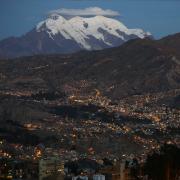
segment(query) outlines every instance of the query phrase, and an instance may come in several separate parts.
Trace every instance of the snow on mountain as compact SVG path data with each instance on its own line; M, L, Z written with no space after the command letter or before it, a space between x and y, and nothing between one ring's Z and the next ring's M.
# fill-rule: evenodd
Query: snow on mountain
M63 17L57 14L52 14L49 18L44 21L40 22L36 27L37 32L47 32L50 38L54 39L54 36L60 34L66 39L72 40L79 44L81 48L89 50L95 49L89 40L93 37L95 39L103 43L109 47L111 47L116 46L112 43L110 38L106 38L107 36L111 36L120 40L122 40L120 44L134 38L144 38L148 36L152 36L151 35L148 31L147 33L140 29L129 29L122 23L120 21L102 16L98 16L85 18L77 16L70 19L66 19Z
M97 16L85 18L81 17L74 17L70 19L66 19L58 14L52 14L45 20L41 22L33 29L24 35L20 37L13 37L0 41L0 58L12 58L22 56L29 56L39 54L54 54L59 53L63 54L76 52L82 50L100 50L106 48L114 47L122 45L125 42L131 39L140 38L144 38L152 35L149 33L147 33L140 29L128 29L124 24L119 21L115 19L109 18L102 16Z

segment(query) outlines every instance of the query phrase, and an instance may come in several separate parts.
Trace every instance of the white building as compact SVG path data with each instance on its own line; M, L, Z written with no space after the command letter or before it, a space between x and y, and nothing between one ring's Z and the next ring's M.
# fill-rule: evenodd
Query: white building
M93 175L93 180L105 180L105 175L99 174L95 174L97 175Z
M88 180L88 177L86 176L76 176L71 178L73 179L71 180L80 180L78 179L83 180Z

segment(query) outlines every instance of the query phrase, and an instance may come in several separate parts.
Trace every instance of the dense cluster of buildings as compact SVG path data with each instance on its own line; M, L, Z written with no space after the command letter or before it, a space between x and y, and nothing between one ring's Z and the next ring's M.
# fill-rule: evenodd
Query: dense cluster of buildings
M0 158L0 179L7 180L19 179L26 180L54 180L56 179L61 180L65 179L70 180L70 179L75 180L86 180L90 179L95 180L135 180L135 174L131 173L134 171L132 169L137 167L137 164L134 163L133 160L129 161L115 162L111 164L98 164L98 162L94 160L88 159L81 159L74 161L70 161L64 162L58 157L42 157L38 159L29 161L3 158Z
M66 105L71 106L92 104L103 108L94 113L88 114L88 118L84 119L83 118L75 119L68 117L61 117L57 115L52 115L42 121L28 121L21 124L24 129L35 134L41 134L41 136L54 137L55 143L49 139L49 144L43 145L44 142L35 146L29 146L21 144L15 144L7 142L3 139L0 139L0 179L46 180L72 179L73 180L111 180L135 180L137 175L139 179L149 179L143 173L141 166L144 162L148 153L159 148L161 144L165 143L180 145L180 136L177 130L180 128L180 110L171 108L164 105L160 106L151 106L149 103L157 102L161 95L149 96L150 95L134 97L130 99L123 99L116 103L112 103L108 98L101 96L100 92L96 90L96 94L92 96L79 97L74 95L69 97L66 102L41 100L36 103L43 103L50 106L59 105L57 106ZM98 114L103 113L104 109L113 116L111 120L107 121L100 120ZM136 154L136 158L132 157L132 152ZM123 121L123 117L127 117L127 121ZM87 86L85 82L82 82L83 86ZM134 159L139 158L138 162ZM21 97L22 93L17 95Z

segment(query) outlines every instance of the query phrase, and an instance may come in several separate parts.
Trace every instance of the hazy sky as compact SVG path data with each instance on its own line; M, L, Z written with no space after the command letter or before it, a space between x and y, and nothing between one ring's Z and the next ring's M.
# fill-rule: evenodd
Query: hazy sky
M19 36L27 32L33 28L38 22L42 20L47 16L48 12L58 9L64 8L69 9L82 9L90 7L99 7L103 9L108 9L119 12L120 16L115 18L117 18L130 28L141 28L152 33L154 37L159 38L166 35L175 33L180 31L180 0L0 0L0 40L9 36Z

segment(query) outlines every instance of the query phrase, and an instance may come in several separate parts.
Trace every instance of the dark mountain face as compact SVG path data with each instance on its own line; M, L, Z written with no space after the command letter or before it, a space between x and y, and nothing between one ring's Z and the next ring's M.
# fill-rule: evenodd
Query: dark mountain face
M92 94L96 88L104 94L112 98L118 98L123 96L153 92L160 92L175 89L180 89L180 57L178 48L174 48L166 42L166 38L162 40L156 41L148 39L140 40L141 39L132 40L124 44L120 47L105 50L88 52L81 52L69 55L58 55L36 56L23 58L19 58L12 60L4 60L0 61L1 83L0 89L14 89L22 91L25 90L52 89L64 91L68 94ZM175 41L180 35L171 36L171 43L175 37Z
M35 29L34 29L22 37L16 38L14 37L6 39L0 42L0 57L7 58L11 58L16 57L33 55L42 54L65 53L63 52L70 53L81 50L80 49L80 47L73 41L64 39L60 34L56 35L55 40L51 39L45 32L41 32L37 33Z
M173 51L174 52L179 53L180 41L180 33L176 33L178 34L170 35L159 40L159 43L163 45L168 49Z

